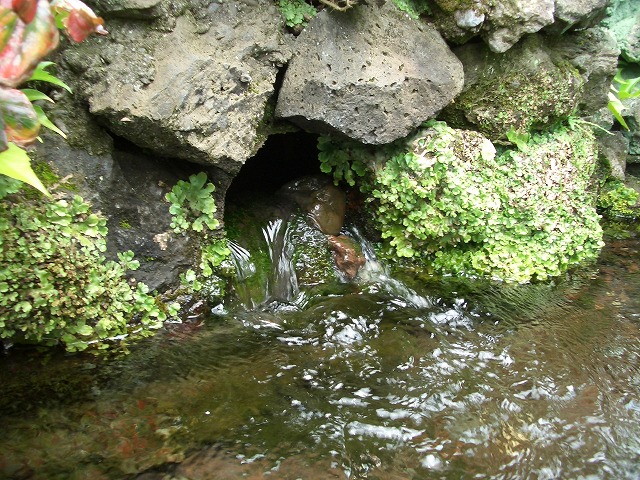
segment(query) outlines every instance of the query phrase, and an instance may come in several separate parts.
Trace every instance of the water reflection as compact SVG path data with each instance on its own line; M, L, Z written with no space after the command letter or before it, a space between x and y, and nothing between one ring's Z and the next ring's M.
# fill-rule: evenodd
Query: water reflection
M502 288L485 285L439 285L404 279L395 284L380 276L360 286L344 285L343 294L311 298L304 306L282 311L241 311L195 328L151 339L126 358L110 361L105 378L87 377L86 360L68 359L67 367L83 372L88 388L76 400L62 396L22 415L8 408L29 395L15 379L33 370L27 365L13 365L8 376L9 359L3 359L2 382L13 401L5 401L4 434L0 441L0 475L9 478L124 478L128 475L142 479L333 478L370 479L490 478L638 478L640 474L640 310L637 241L630 240L606 252L599 267L555 284ZM38 386L44 396L50 386Z

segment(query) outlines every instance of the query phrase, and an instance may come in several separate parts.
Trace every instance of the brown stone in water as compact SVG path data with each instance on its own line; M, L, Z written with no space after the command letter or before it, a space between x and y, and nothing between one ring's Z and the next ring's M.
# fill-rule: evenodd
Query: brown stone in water
M303 177L287 184L281 188L281 193L295 200L300 207L307 212L309 218L316 227L323 233L329 235L339 235L344 222L346 206L346 194L334 185L329 177L316 175Z
M366 262L366 260L359 245L351 238L345 235L333 236L328 237L329 244L333 252L334 259L338 268L346 275L348 279L354 279L359 270Z

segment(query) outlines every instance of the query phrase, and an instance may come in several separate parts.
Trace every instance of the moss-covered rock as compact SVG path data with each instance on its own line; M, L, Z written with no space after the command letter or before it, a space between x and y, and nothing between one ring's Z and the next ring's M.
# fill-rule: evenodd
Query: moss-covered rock
M638 188L640 184L636 178L629 176L628 180L629 186L625 185L625 182L615 178L608 179L601 189L598 198L598 206L605 215L609 217L637 218L640 214L640 206L637 204L640 196L634 187Z
M570 115L574 110L579 100L583 81L577 69L567 62L554 63L546 51L539 36L531 36L504 54L494 54L481 44L469 44L455 51L463 63L465 71L465 87L458 99L444 110L443 116L450 124L460 128L473 127L493 140L500 140L512 128L521 132L546 126Z
M394 257L405 257L441 273L488 276L509 281L522 282L559 275L570 267L596 257L602 245L602 233L595 207L595 193L591 186L597 163L596 142L591 131L580 125L534 136L518 150L510 149L498 154L490 141L477 132L453 129L441 122L430 122L412 138L395 145L396 151L387 161L369 164L369 173L362 179L362 188L370 194L370 207L383 239Z

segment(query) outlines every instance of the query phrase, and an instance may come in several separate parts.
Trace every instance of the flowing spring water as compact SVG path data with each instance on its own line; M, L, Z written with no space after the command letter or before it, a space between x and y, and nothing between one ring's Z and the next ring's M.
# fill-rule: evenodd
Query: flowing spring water
M131 355L100 360L87 356L44 356L36 351L10 352L0 360L0 422L0 477L20 479L236 479L240 478L309 479L638 479L640 473L640 240L634 238L611 241L598 264L553 283L509 286L455 279L394 281L383 268L372 261L368 279L314 296L303 308L238 310L199 325L184 325L133 346Z

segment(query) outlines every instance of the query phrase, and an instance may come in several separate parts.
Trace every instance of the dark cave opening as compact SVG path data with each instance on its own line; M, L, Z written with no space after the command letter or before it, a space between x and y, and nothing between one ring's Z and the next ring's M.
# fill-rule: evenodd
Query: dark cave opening
M226 195L226 203L233 203L248 198L263 195L270 195L274 193L284 184L302 176L321 173L317 150L317 141L318 135L304 132L293 132L295 133L277 134L271 135L255 156L247 160L228 188Z

